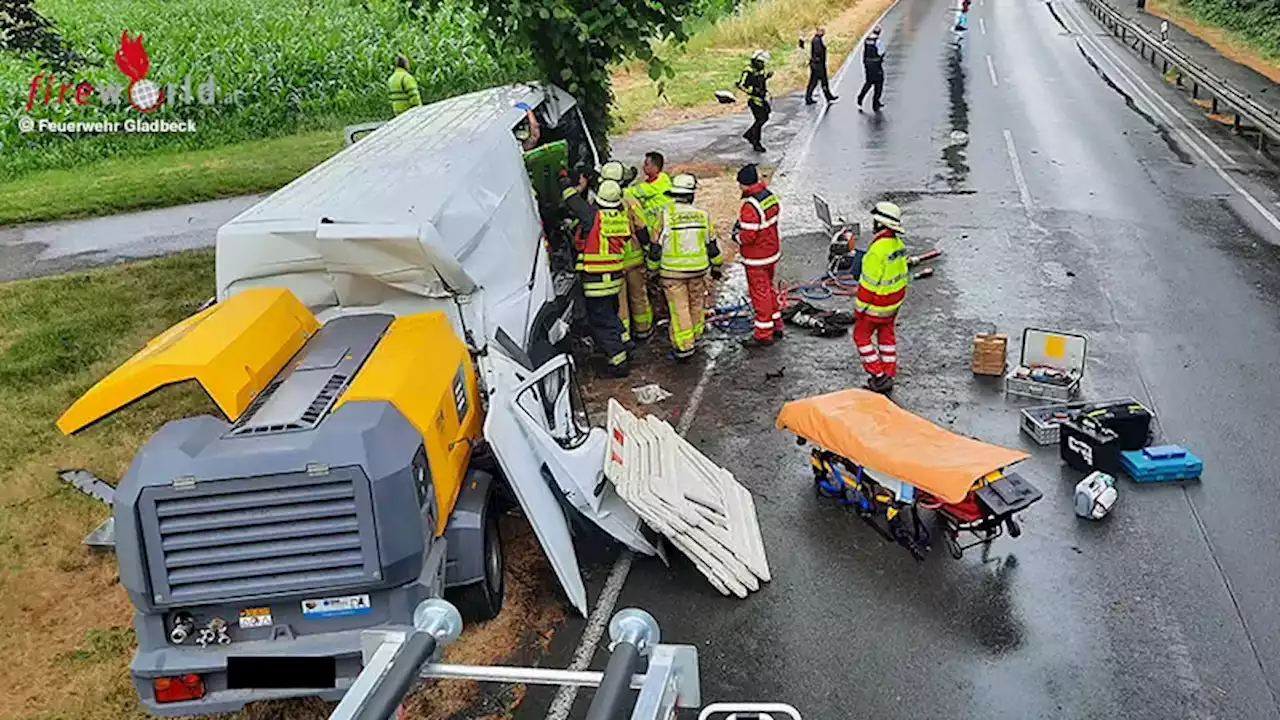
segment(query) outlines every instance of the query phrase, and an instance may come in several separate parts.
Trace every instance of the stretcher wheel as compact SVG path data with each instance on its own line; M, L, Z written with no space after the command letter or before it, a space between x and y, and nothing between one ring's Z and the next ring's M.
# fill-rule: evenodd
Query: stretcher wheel
M958 536L948 532L945 537L945 543L949 554L955 559L962 559L963 555L963 549L958 540Z
M1018 538L1021 534L1021 527L1011 515L1006 521L1006 525L1011 538Z

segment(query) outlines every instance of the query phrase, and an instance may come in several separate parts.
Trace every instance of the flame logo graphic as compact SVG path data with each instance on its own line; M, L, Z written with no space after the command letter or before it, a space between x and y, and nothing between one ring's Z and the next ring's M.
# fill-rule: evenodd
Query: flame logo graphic
M142 43L143 39L141 33L131 39L128 30L123 30L121 37L121 47L115 54L115 63L122 73L134 81L141 80L145 78L149 70L149 57Z
M131 105L140 112L147 113L154 111L164 104L164 91L155 83L146 79L150 64L149 57L143 45L143 37L141 33L131 38L128 29L122 31L121 44L114 57L118 70L131 79L127 91Z

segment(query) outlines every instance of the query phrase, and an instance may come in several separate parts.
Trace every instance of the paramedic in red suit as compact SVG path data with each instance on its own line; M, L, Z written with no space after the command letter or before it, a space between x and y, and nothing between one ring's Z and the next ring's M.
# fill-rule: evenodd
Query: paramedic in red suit
M745 165L736 175L743 195L738 222L738 239L741 261L745 268L749 292L755 315L753 336L742 343L748 346L768 346L783 335L782 322L774 280L775 267L780 257L780 238L778 228L780 209L778 198L759 177L756 165Z

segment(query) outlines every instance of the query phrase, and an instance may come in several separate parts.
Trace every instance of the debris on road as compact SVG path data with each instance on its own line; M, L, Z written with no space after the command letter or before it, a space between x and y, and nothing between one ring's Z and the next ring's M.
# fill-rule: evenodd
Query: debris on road
M653 529L669 539L722 594L744 598L771 578L752 495L725 469L716 465L676 433L669 424L653 416L640 420L611 398L608 405L608 433L611 445L605 459L605 475L615 486L619 495Z
M1111 510L1118 498L1118 493L1115 487L1115 480L1113 476L1096 470L1077 484L1074 493L1074 509L1077 516L1093 520L1097 520L1106 516Z
M655 404L672 397L672 393L668 392L655 382L647 385L632 388L632 391L639 403L644 404Z

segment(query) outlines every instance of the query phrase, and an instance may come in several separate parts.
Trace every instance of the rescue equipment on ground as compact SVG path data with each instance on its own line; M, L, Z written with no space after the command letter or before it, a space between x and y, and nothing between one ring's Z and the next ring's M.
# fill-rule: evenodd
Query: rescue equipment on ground
M1121 453L1120 461L1124 470L1135 481L1140 483L1185 480L1198 480L1203 472L1203 463L1201 459L1180 445L1163 445Z
M972 372L978 375L1003 376L1006 370L1007 340L1007 335L1002 333L980 333L975 335L972 342L971 363Z
M1119 436L1120 450L1125 451L1139 450L1151 442L1151 422L1154 414L1135 399L1087 404L1080 411L1080 416L1092 419L1101 426L1111 430Z
M1121 471L1120 460L1120 445L1119 436L1113 431L1099 425L1089 418L1066 419L1061 425L1059 446L1061 458L1074 469L1085 472L1100 470L1112 474L1117 474Z
M1095 413L1100 408L1128 407L1135 406L1145 408L1135 399L1130 397L1098 401L1077 401L1024 408L1020 413L1020 429L1040 445L1058 445L1060 440L1060 424L1066 420L1078 417L1085 408ZM1148 409L1147 428L1142 429L1145 438L1149 435L1149 420L1154 417ZM1100 424L1107 428L1107 424L1104 419Z
M1019 362L1007 375L1005 385L1008 394L1067 402L1079 393L1081 380L1084 372L1087 349L1087 338L1083 335L1036 328L1025 328L1023 334Z
M604 462L605 476L614 484L618 494L651 528L669 539L722 594L744 598L771 578L752 494L728 471L712 462L677 433L668 423L650 415L641 421L611 397L608 403L608 432L610 443Z
M930 549L930 534L918 516L918 507L934 511L943 525L944 541L952 557L961 558L965 550L981 544L985 561L991 543L1007 529L1013 538L1022 532L1014 516L1042 498L1041 492L1019 475L1004 469L1027 458L1028 454L957 435L903 409L882 395L857 388L788 402L781 410L775 424L797 435L799 444L813 443L810 459L817 492L850 506L882 536L907 548L919 560ZM974 538L962 544L961 533Z
M1114 477L1100 471L1094 471L1076 485L1074 493L1074 509L1077 516L1088 519L1097 520L1106 516L1110 511L1118 498Z

